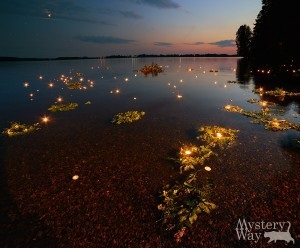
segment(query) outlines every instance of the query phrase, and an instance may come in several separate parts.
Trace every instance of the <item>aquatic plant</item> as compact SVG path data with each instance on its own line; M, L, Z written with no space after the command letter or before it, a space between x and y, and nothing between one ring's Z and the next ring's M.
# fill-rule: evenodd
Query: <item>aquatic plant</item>
M4 130L2 133L9 136L14 136L26 134L30 133L39 129L39 123L33 124L35 125L30 125L22 124L18 122L12 122L10 127Z
M201 134L197 138L202 140L202 141L206 142L208 148L209 147L213 147L218 146L222 148L229 145L234 142L236 138L236 133L239 131L233 129L220 127L218 126L203 126L197 131Z
M78 104L73 102L69 103L58 103L54 104L49 108L47 109L53 112L59 112L73 110L77 108L78 106Z
M85 105L90 105L91 103L91 101L87 101L86 103L85 101Z
M180 173L182 173L189 170L194 170L197 165L203 165L206 160L212 155L214 154L210 147L206 146L195 146L187 147L189 146L185 146L180 148L179 156L178 161L180 165Z
M180 173L184 175L183 179L177 181L173 186L167 185L163 188L161 195L162 203L157 206L158 210L163 211L162 222L163 228L167 231L173 232L173 236L176 243L180 242L182 238L192 226L198 218L201 213L206 213L208 214L217 207L214 203L210 201L210 194L213 189L213 185L207 182L201 183L198 177L199 174L203 172L201 166L203 166L204 162L214 154L217 147L224 148L235 141L238 130L230 129L217 126L203 126L198 129L199 135L197 138L205 144L199 146L193 145L181 147L178 153L178 158L173 160L180 164ZM210 167L206 166L205 171L211 171Z
M164 187L163 192L162 190L163 203L157 206L158 210L163 211L163 219L162 224L165 230L174 232L173 237L177 243L181 241L181 239L192 226L198 218L199 214L204 213L208 214L217 207L215 204L209 201L209 196L214 186L206 183L202 185L199 182L196 177L196 173L192 173L187 176L183 183L175 184L172 188L168 185Z
M293 92L285 91L284 89L276 87L274 90L264 91L263 88L259 87L261 88L254 89L253 92L261 94L261 95L264 94L277 97L292 96L300 96L300 92Z
M251 121L251 122L255 124L263 124L265 128L266 129L274 131L281 131L290 129L294 129L300 131L300 125L295 123L293 123L284 119L277 119L278 115L282 113L282 111L274 109L267 108L267 107L263 108L259 111L247 111L237 106L229 105L227 105L223 108L228 112L232 112L239 113L243 115L255 119Z
M279 96L277 97L288 95L289 93L285 91L281 88L277 88L279 87L275 88L275 90L272 90L264 92L264 94L275 96Z
M140 120L145 114L145 112L141 111L126 111L128 112L119 113L114 116L112 120L112 123L119 124L127 123L131 123L135 121Z

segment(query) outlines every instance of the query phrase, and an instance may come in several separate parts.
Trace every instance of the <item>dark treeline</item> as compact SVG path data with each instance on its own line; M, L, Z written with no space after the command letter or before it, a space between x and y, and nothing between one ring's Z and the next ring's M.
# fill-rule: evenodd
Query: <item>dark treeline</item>
M106 58L135 58L160 57L237 57L237 55L219 54L158 54L160 55L154 54L141 54L139 55L133 55L135 56L129 55L112 55L104 57Z
M71 60L92 59L97 59L102 58L100 59L109 58L133 58L162 57L235 57L238 55L218 54L158 54L160 55L152 54L142 54L138 55L112 55L101 57L89 57L83 56L85 57L67 57L47 58L30 58L10 57L0 57L0 61L41 61L60 60Z
M91 59L95 59L98 57L85 57L87 56L81 57L66 57L48 58L29 58L11 57L6 57L2 56L4 57L0 57L0 61L42 61L59 60L74 60Z
M300 66L300 38L298 34L300 30L298 12L297 1L293 0L262 0L262 8L255 21L253 31L246 25L241 25L236 34L237 54L243 57L249 61L253 69L263 68L266 70L270 70L278 72L286 72L297 71Z

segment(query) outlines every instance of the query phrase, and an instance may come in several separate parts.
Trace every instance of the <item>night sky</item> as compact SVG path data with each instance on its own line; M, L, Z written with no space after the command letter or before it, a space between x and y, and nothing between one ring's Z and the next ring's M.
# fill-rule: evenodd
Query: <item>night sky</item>
M117 55L158 54L217 53L236 54L235 40L236 32L241 25L246 24L252 28L256 18L262 6L261 0L100 0L0 0L0 30L1 34L0 45L0 56L35 57L84 56L98 56Z

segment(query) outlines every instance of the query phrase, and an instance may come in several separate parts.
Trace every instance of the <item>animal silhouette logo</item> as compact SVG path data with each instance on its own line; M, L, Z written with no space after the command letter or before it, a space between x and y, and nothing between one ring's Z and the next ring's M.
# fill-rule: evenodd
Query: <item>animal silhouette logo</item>
M291 235L289 231L291 226L291 224L288 220L287 222L289 225L286 231L275 231L265 232L263 236L269 238L268 244L269 243L273 241L276 243L277 240L283 240L287 242L288 244L291 240L292 241L294 245L295 242Z

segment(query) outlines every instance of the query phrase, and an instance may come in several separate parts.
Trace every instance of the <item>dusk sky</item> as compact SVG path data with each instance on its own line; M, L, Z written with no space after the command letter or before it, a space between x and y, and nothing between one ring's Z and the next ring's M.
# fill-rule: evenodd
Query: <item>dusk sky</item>
M86 56L128 55L147 54L158 54L217 53L236 54L235 40L236 32L241 25L246 24L252 28L256 18L262 6L261 0L100 0L0 0L0 30L1 34L0 45L0 56L33 57Z

